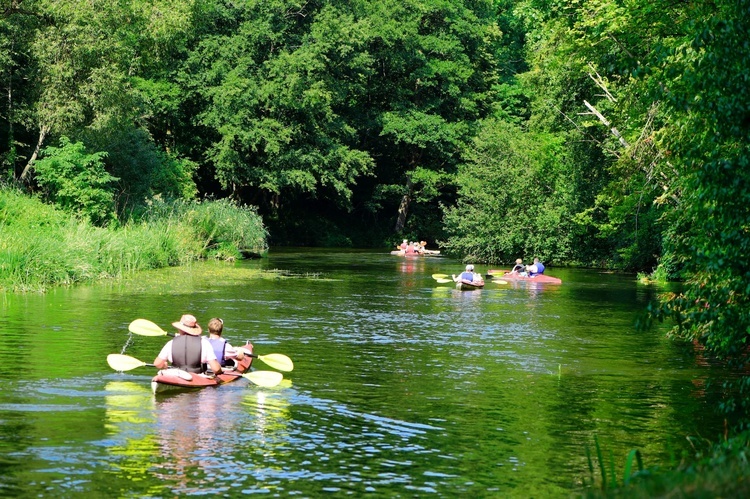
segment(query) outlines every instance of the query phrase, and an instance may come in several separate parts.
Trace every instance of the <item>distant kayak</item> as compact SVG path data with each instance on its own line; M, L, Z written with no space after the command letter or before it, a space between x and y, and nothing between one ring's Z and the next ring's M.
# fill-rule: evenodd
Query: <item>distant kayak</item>
M543 274L538 274L531 277L518 274L512 274L505 270L488 270L487 274L494 278L498 278L509 281L511 280L516 281L522 281L555 284L562 284L561 279Z
M484 280L478 281L471 281L464 279L462 279L456 282L456 288L460 290L470 290L479 289L483 288L485 284Z
M395 250L390 252L391 255L405 256L410 257L431 256L435 256L440 255L440 250L425 250L421 253L415 252L411 253L407 253L402 250Z

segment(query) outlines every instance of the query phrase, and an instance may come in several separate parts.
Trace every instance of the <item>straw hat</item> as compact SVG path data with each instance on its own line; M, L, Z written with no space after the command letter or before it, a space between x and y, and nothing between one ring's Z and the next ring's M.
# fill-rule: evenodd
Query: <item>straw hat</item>
M190 335L197 336L202 335L202 328L198 325L197 320L193 315L185 314L181 318L179 322L173 322L172 325L176 328Z

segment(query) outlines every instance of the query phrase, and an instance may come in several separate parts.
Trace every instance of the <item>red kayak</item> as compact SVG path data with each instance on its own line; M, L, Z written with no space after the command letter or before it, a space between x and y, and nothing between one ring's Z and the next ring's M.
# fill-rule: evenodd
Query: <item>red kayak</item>
M236 365L234 369L227 367L223 369L223 373L217 376L195 373L189 373L185 371L177 369L165 369L161 370L152 379L151 383L152 389L155 394L169 391L182 390L194 388L202 388L210 386L216 386L235 381L241 378L243 373L249 372L253 359L250 355L246 354L241 361L236 361ZM253 346L250 342L241 347L252 353Z
M531 277L518 274L517 273L513 274L506 270L488 270L487 274L497 279L519 281L535 282L553 284L562 284L561 279L543 274L538 274Z

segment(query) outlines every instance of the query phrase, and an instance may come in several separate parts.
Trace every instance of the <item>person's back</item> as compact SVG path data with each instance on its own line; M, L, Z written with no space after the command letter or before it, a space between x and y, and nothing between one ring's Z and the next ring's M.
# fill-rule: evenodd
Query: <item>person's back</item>
M545 267L539 260L538 258L535 258L533 264L527 267L527 272L528 270L529 277L533 277L537 275L543 274Z
M224 321L220 318L211 318L208 324L209 334L208 340L212 347L218 361L222 367L233 367L234 365L232 358L240 360L244 357L243 353L237 350L225 339L221 336L223 333Z
M524 268L523 261L520 257L516 261L516 263L512 269L511 268L511 273L516 273L523 272Z
M202 344L201 337L186 334L182 334L174 338L172 345L172 365L180 369L193 373L200 373L204 371L202 361L201 363Z
M456 283L461 280L469 282L474 282L474 266L470 264L466 266L466 270L457 276L453 274L453 279Z

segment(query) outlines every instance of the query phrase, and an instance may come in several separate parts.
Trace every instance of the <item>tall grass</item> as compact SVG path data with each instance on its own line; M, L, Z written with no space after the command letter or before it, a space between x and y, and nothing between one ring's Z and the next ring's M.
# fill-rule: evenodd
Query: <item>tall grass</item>
M750 432L745 432L715 444L704 442L702 448L696 448L693 456L683 456L679 463L674 462L667 468L652 467L644 469L639 450L632 450L628 453L622 473L622 481L618 481L613 457L610 452L608 468L598 441L595 436L596 457L599 479L591 455L587 447L586 454L588 459L590 480L584 482L585 488L577 496L591 499L598 498L685 498L750 497ZM637 472L633 470L634 463L638 468Z
M155 203L145 216L116 228L99 228L13 189L0 189L0 288L15 291L42 291L50 286L71 284L99 279L119 277L147 269L178 265L205 258L235 259L245 251L261 254L267 250L266 241L267 234L260 218L253 210L236 206L227 201Z

